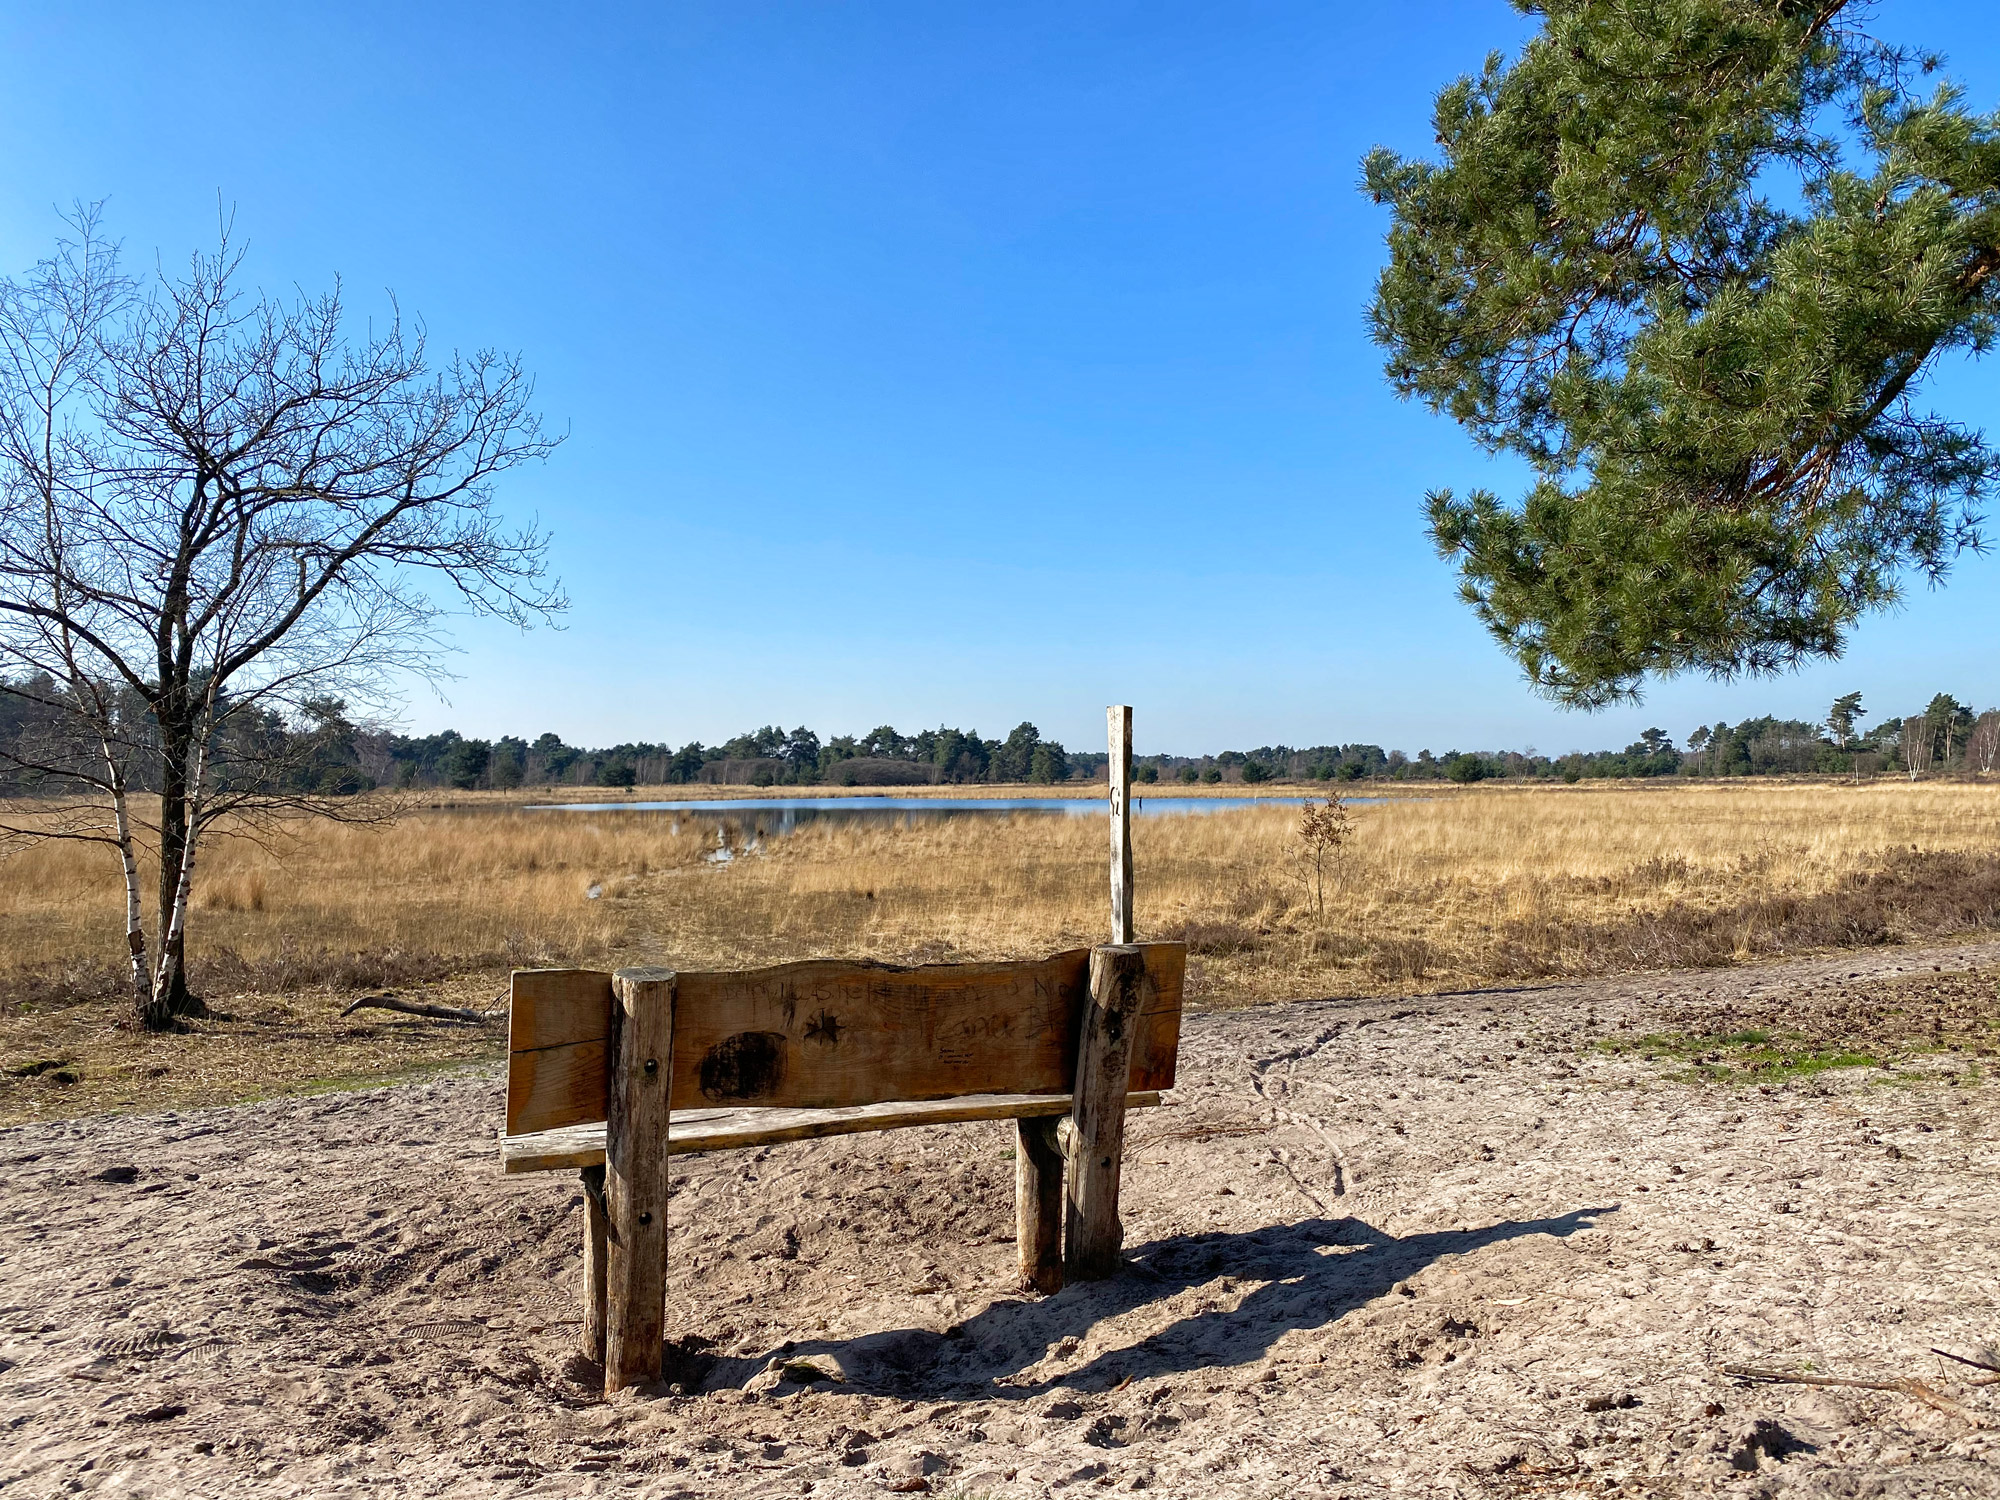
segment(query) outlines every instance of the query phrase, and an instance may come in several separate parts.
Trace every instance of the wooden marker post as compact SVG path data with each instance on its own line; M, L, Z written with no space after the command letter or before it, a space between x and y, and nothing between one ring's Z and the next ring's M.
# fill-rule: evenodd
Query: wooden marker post
M1112 920L1111 942L1116 946L1134 943L1133 896L1133 862L1129 797L1132 777L1132 707L1126 705L1108 707L1109 752L1110 874Z
M609 1245L606 1260L605 1393L652 1382L661 1378L668 1193L667 1155L676 974L669 969L639 968L618 971L613 977L606 1143L606 1191Z
M1132 1045L1146 989L1145 951L1135 945L1098 946L1091 952L1089 994L1081 1030L1072 1108L1067 1188L1066 1271L1071 1280L1098 1280L1114 1275L1119 1268L1123 1237L1118 1208L1124 1118Z

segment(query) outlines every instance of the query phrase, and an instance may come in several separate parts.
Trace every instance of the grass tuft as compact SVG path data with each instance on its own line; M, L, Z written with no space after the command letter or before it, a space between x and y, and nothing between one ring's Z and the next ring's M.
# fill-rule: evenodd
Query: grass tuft
M356 1070L373 1077L467 1054L425 1024L333 1022L343 994L398 988L490 1007L511 966L656 964L729 969L817 955L911 962L1040 956L1107 936L1106 848L1100 819L1023 816L889 824L808 823L789 836L754 839L756 810L732 817L719 840L714 822L627 811L540 813L495 796L415 808L390 826L311 824L209 843L197 868L191 946L193 986L226 1016L175 1040L126 1037L118 866L98 848L46 842L0 860L0 1061L73 1060L45 1077L0 1080L0 1089L34 1092L6 1110L241 1096L267 1055L283 1088ZM1353 834L1326 870L1323 911L1313 897L1294 808L1141 819L1134 828L1138 935L1189 942L1191 1001L1225 1006L1288 998L1452 990L1660 968L1716 966L1763 956L2000 930L2000 784L1931 782L1436 788L1353 809ZM1871 1043L1821 1037L1772 1043L1794 1028L1782 1015L1723 1026L1675 1021L1716 1060L1655 1038L1654 1052L1674 1065L1782 1075L1884 1053ZM146 1080L140 1062L171 1066L169 1078Z

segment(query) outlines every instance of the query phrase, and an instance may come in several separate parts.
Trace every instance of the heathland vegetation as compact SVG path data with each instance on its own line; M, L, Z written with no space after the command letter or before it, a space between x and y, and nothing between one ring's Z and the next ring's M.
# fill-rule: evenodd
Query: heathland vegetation
M211 1098L479 1053L492 1038L423 1022L389 1029L338 1013L354 994L394 988L491 1008L512 965L663 962L685 967L732 967L824 954L912 961L1031 956L1101 938L1105 839L1099 819L1024 814L899 823L819 822L759 840L751 810L728 822L639 812L545 813L489 792L436 796L386 825L316 822L216 839L196 878L190 961L194 987L220 1014L179 1035L151 1038L110 1025L126 1008L116 956L123 919L117 881L101 849L45 842L0 865L0 1062L41 1074L0 1079L0 1114L144 1098ZM1231 1004L1316 995L1414 992L1692 965L1996 929L2000 917L2000 787L1981 779L1859 782L1686 781L1441 787L1351 808L1350 838L1317 861L1295 808L1272 806L1137 821L1139 934L1188 941L1197 1002Z

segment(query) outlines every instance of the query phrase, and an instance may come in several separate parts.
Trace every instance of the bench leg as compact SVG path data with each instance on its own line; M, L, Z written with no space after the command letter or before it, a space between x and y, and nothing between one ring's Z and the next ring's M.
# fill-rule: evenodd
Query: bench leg
M1049 1294L1059 1291L1064 1281L1062 1256L1063 1154L1057 1139L1058 1118L1025 1118L1015 1120L1016 1150L1017 1246L1019 1274L1023 1288Z
M667 1232L667 1159L675 974L662 969L626 969L614 975L613 1033L607 1103L606 1174L609 1240L606 1262L607 1307L605 1393L660 1380L664 1329L664 1266Z
M1100 1280L1114 1275L1119 1268L1123 1237L1118 1208L1124 1118L1132 1046L1146 987L1145 950L1132 944L1097 947L1091 952L1089 996L1081 1029L1072 1110L1067 1184L1066 1267L1069 1280Z
M607 1243L604 1191L605 1167L599 1165L583 1169L581 1174L585 1191L583 1245L582 1325L580 1351L584 1358L599 1365L604 1364L606 1347Z

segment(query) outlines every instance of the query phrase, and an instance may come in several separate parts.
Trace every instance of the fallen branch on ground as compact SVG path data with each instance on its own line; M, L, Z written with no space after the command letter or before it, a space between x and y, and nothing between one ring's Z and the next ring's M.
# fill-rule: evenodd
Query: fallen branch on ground
M1932 1345L1930 1352L1950 1360L1990 1372L2000 1372L2000 1362L1996 1362L1996 1357L1991 1349L1982 1349L1978 1351L1979 1357L1958 1354Z
M481 1023L505 1015L503 1010L483 1011L406 1001L392 995L386 994L359 998L340 1013L346 1017L363 1008L376 1008L425 1017L474 1023Z
M1995 1373L1968 1382L1971 1386L1980 1387L2000 1384L2000 1363L1994 1362L1991 1348L1979 1351L1988 1358L1972 1358L1932 1346L1931 1352L1947 1359L1979 1369Z
M1991 1425L1983 1415L1944 1395L1920 1380L1905 1378L1884 1381L1814 1375L1725 1364L1720 1372L1727 1376L1753 1381L1872 1390L1905 1394L1981 1428Z

